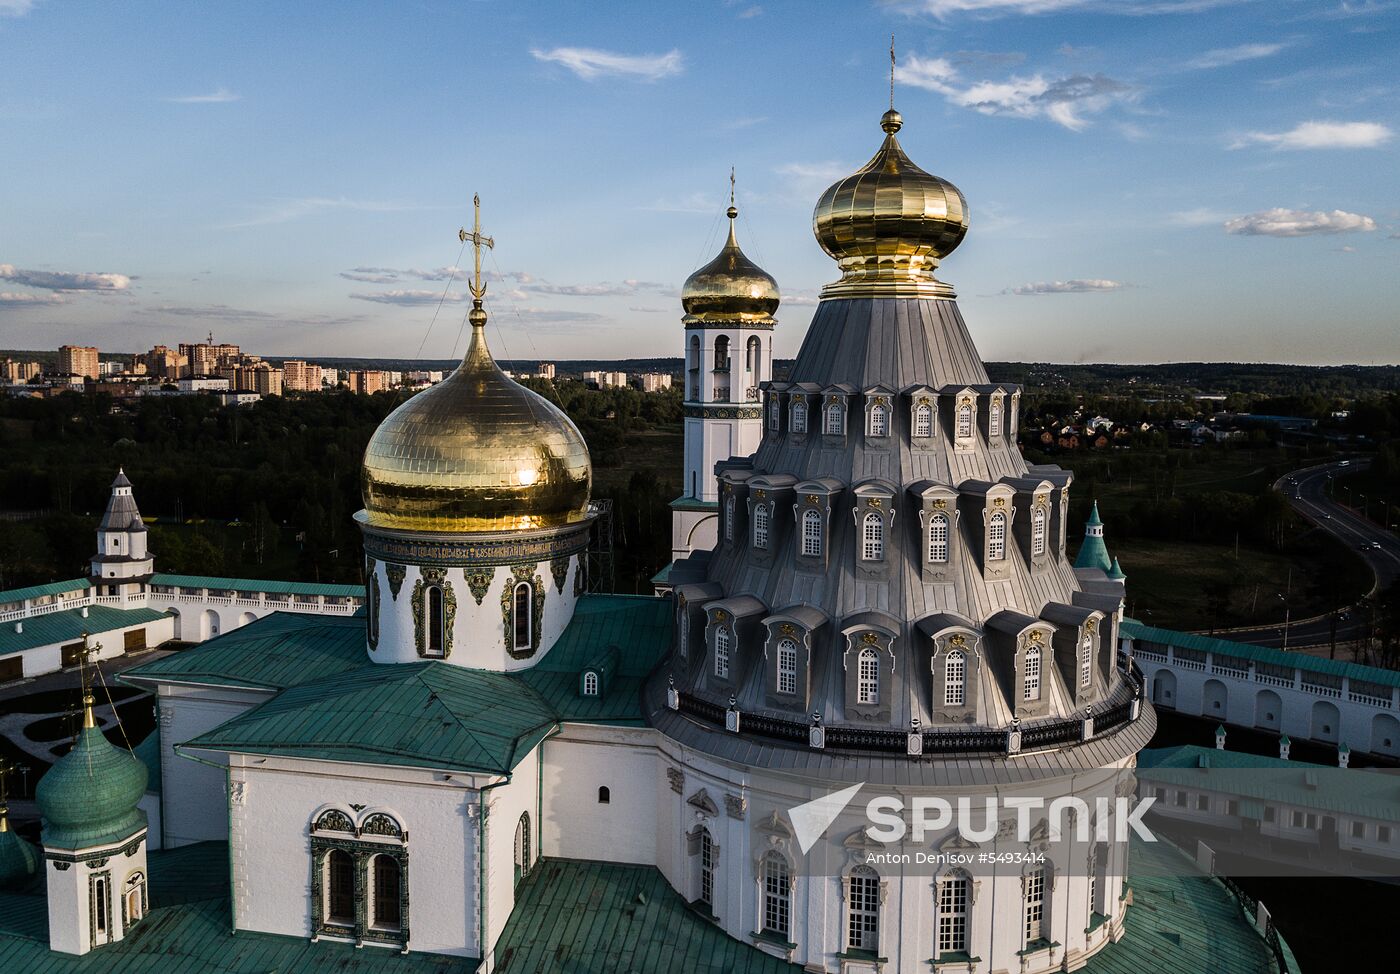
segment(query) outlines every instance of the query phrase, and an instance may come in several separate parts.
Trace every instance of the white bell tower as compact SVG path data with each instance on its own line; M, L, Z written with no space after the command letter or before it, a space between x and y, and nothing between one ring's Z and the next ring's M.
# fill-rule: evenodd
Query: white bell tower
M118 597L121 605L140 600L145 594L146 584L154 570L153 557L147 547L148 531L135 502L131 482L121 469L112 484L110 498L97 530L97 550L90 562L91 583L96 596Z

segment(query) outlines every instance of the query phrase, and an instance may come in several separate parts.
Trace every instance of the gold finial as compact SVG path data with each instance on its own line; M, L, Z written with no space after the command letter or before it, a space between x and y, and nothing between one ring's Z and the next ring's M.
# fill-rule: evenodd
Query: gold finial
M100 649L100 644L94 644L90 642L89 633L82 633L83 647L80 659L80 677L82 690L83 720L83 730L97 727L93 711L94 698L92 692L92 682L91 667L95 665L93 661Z
M485 327L486 315L482 307L486 286L482 280L481 265L482 247L494 249L494 239L481 233L479 194L474 194L473 200L474 208L474 227L470 233L463 228L459 230L459 239L464 243L471 242L474 252L474 278L469 284L469 289L473 296L473 306L469 319L474 328Z
M727 214L732 221L737 215L737 209L735 203L735 168L731 165L730 182L730 206Z

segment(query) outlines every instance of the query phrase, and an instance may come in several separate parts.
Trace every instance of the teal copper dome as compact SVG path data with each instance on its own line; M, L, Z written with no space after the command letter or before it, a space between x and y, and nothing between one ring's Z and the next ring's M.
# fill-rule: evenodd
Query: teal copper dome
M72 750L58 761L38 783L36 798L44 823L42 837L43 845L74 849L117 842L129 837L146 826L145 813L136 807L146 790L148 775L147 767L132 754L111 744L94 722L90 696L85 702L84 726Z
M38 851L27 841L9 828L7 807L0 803L0 889L20 886L24 884L34 875L39 859Z

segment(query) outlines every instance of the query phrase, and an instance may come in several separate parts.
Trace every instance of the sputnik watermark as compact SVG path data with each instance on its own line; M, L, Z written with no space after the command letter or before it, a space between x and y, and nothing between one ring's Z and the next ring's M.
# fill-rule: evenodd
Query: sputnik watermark
M1003 823L1014 821L1014 835L1017 842L1029 843L1043 821L1050 842L1059 842L1069 830L1076 841L1114 842L1127 843L1133 835L1150 843L1158 840L1141 819L1156 801L1155 797L1100 797L1091 802L1068 795L1046 801L1043 797L1027 796L962 796L953 801L936 796L916 797L909 801L897 796L877 796L866 803L865 814L870 824L863 830L870 839L882 843L898 842L908 835L918 844L932 833L941 834L951 827L968 843L983 843L1005 834ZM791 808L788 812L800 850L805 854L817 843L863 787L863 782ZM1045 815L1032 815L1043 810Z

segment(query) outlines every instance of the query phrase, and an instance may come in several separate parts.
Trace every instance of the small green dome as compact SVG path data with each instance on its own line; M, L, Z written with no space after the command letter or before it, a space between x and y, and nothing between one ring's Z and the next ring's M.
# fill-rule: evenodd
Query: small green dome
M147 767L130 752L113 746L96 726L85 726L72 750L58 761L38 783L36 798L44 823L42 838L44 845L74 849L121 841L147 826L145 813L136 807L145 792L148 778Z
M34 846L9 828L5 809L0 805L0 889L22 886L35 874L39 860L39 853Z

